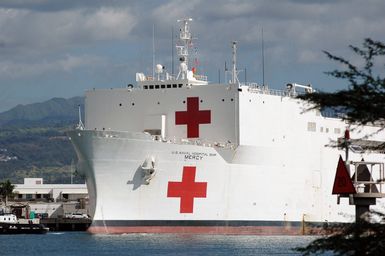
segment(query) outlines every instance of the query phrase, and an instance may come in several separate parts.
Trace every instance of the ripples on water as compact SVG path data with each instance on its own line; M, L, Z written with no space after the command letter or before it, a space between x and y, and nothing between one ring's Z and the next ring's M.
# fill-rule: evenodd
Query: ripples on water
M311 236L239 236L205 235L191 235L139 234L111 235L93 235L83 232L68 232L58 233L52 232L45 235L0 235L0 255L31 255L35 256L56 255L93 255L193 255L297 255L301 255L291 249L293 248L306 245L317 237Z

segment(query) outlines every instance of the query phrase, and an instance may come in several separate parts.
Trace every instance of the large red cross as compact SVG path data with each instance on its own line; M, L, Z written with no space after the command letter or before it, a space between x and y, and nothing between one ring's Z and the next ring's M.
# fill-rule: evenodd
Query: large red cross
M180 197L180 213L193 213L194 198L206 198L207 182L195 182L196 166L184 166L183 169L182 182L176 182L172 181L168 182L168 186L167 197Z
M187 125L187 138L199 138L199 124L207 124L211 123L211 110L199 110L199 97L187 97L187 111L175 111L175 121L176 125Z

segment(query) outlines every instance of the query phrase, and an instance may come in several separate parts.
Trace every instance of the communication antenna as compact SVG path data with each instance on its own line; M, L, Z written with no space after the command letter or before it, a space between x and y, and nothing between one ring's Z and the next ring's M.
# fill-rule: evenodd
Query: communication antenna
M153 62L152 65L153 69L152 67L152 76L154 80L155 76L155 24L153 24L152 37L153 37L152 44L152 48L153 52L152 61Z
M79 103L78 108L78 115L79 121L77 127L77 129L83 130L84 129L84 125L82 121L81 114L81 106Z
M171 75L174 75L174 28L172 25L171 32L171 49L172 51L171 55L172 57L171 62L171 66L172 72L171 70Z
M245 66L244 71L244 79L246 81L244 81L246 85L247 81L247 70Z
M70 184L73 184L73 180L74 166L74 159L71 160L70 173Z
M239 83L239 81L237 75L237 61L236 57L237 51L237 43L238 42L234 41L232 43L232 53L233 57L232 62L233 66L232 67L232 83L234 84Z
M178 80L181 76L181 79L186 79L188 70L190 69L188 68L189 62L189 47L192 46L192 39L190 31L190 27L189 23L193 20L190 18L184 18L186 19L181 19L176 21L183 23L181 25L178 44L176 46L178 57L179 55L180 65L179 74L178 74L177 78Z
M264 65L264 45L263 30L263 26L261 31L262 35L262 76L263 80L262 84L264 87L265 83L265 72L264 68L265 70Z

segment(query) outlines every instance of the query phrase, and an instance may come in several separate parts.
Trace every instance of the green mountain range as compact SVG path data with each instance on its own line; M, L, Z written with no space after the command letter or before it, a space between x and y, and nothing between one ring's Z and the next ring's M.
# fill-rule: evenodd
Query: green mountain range
M11 109L0 114L0 127L5 126L15 125L20 126L28 126L32 124L48 124L56 122L67 121L73 121L78 119L78 106L84 106L84 97L74 97L69 99L59 98L54 98L44 102L25 105L18 105Z
M23 183L23 178L28 177L43 177L45 183L69 183L71 179L71 173L74 173L76 160L76 156L71 144L66 135L66 131L74 128L78 121L78 106L84 106L84 97L75 97L70 99L54 98L45 102L25 105L19 105L11 109L0 114L0 181L9 179L14 183ZM75 176L74 182L84 182L81 177Z

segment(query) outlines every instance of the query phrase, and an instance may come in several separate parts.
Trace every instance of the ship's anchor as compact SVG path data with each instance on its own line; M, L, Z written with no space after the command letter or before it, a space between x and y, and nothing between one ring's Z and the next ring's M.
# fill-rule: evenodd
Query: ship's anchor
M142 175L144 183L145 184L147 185L150 184L150 180L155 176L155 159L152 157L147 157L141 166L142 171Z

